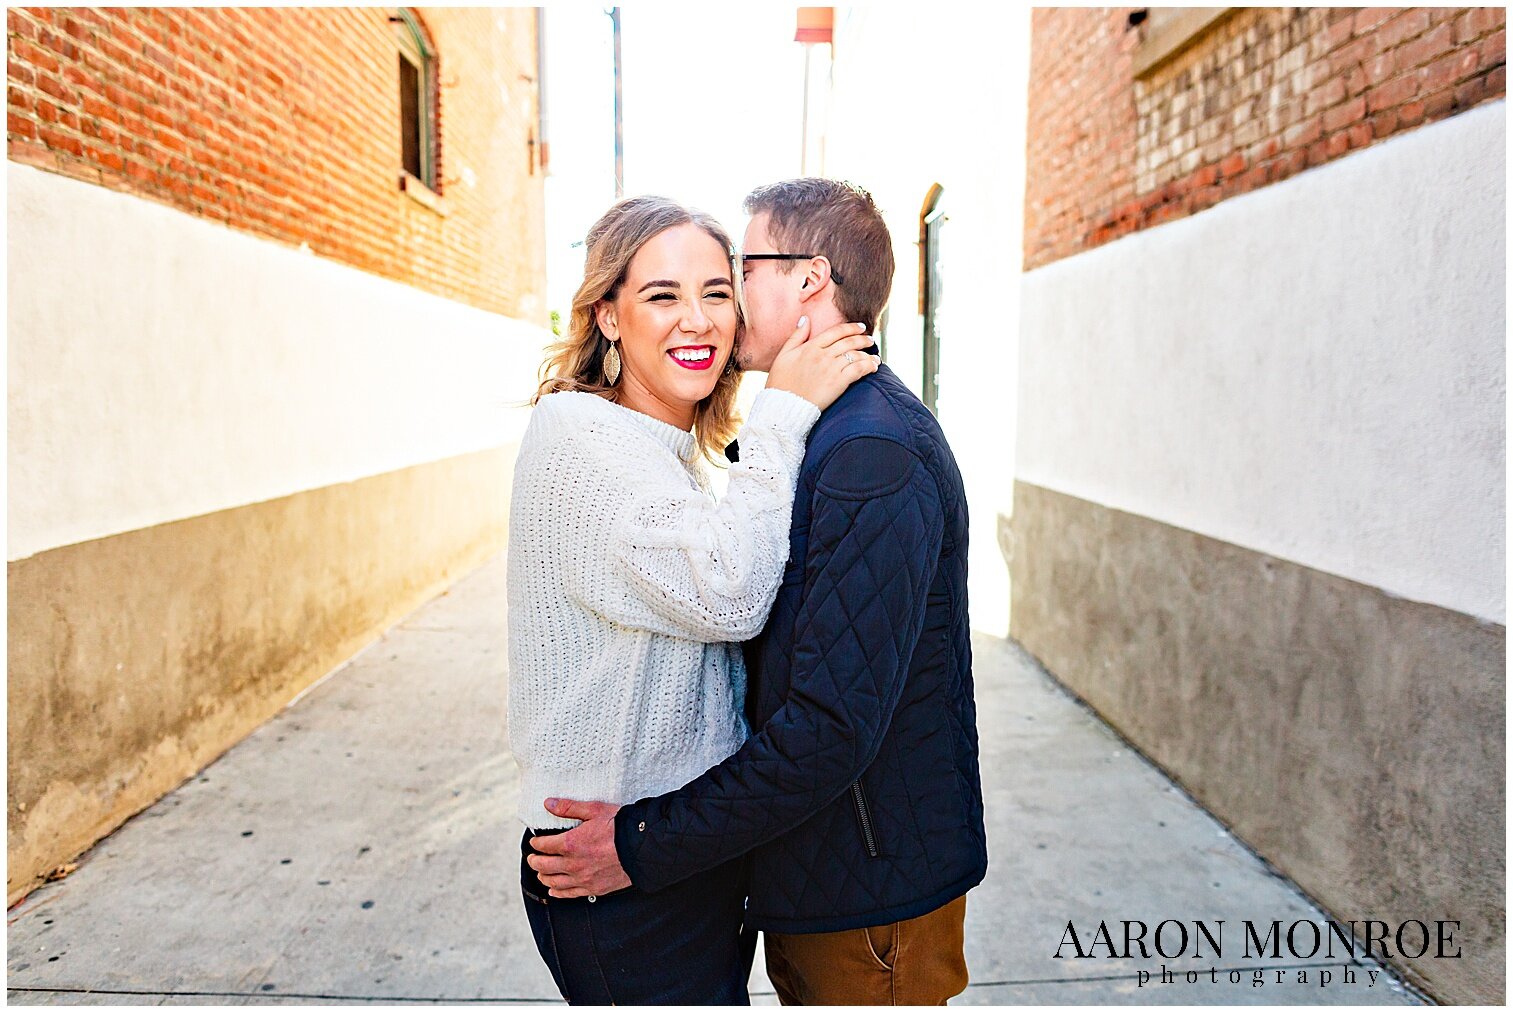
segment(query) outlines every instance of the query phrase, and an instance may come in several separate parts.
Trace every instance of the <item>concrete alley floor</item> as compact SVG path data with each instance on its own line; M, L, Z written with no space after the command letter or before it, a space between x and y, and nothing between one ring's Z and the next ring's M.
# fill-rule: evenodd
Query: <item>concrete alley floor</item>
M8 913L8 1000L14 1004L287 1004L510 1003L559 1001L535 949L519 896L518 778L505 734L505 566L502 554L430 601L203 771L88 851L70 877L37 890ZM989 877L968 899L967 952L972 984L954 1003L1413 1004L1421 1002L1378 965L1337 958L1258 960L1243 956L1242 922L1320 920L1325 916L1060 688L1012 643L978 636L975 663L990 853ZM1119 943L1123 919L1225 922L1222 959L1137 960L1054 957L1069 920L1086 942L1104 919ZM756 1004L776 1004L759 955L751 984ZM1162 967L1202 971L1201 982L1158 982ZM1153 973L1141 988L1136 971Z

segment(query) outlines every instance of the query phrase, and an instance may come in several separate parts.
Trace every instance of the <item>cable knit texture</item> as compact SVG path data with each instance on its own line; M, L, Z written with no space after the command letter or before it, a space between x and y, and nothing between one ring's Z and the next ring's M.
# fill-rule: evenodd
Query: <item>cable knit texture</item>
M513 478L508 560L509 658L509 729L512 751L522 772L519 818L531 829L569 827L576 823L547 813L542 803L547 796L624 803L679 787L736 751L749 732L744 715L746 674L738 642L754 637L766 623L787 560L793 496L806 436L820 414L815 405L789 392L760 391L739 437L741 462L731 467L726 495L714 500L692 434L592 394L562 391L540 399L522 441Z

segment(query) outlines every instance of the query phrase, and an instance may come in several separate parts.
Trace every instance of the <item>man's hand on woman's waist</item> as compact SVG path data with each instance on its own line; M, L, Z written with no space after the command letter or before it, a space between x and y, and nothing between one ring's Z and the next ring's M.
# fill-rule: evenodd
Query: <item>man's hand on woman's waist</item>
M621 807L615 804L549 798L544 801L544 808L559 817L584 821L566 833L531 838L531 847L541 854L527 856L527 861L554 898L598 897L632 886L631 880L621 865L615 845L614 818Z

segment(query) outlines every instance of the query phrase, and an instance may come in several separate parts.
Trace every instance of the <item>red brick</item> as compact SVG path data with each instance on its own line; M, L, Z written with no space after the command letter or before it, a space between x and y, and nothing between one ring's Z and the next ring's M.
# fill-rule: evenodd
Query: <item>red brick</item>
M154 132L156 142L168 150L181 153L187 153L190 149L182 138L170 131L158 130Z
M31 141L23 139L13 139L9 145L9 155L12 160L25 164L36 165L52 163L52 153L42 144L38 141Z
M1454 104L1456 109L1461 110L1469 108L1481 102L1486 96L1486 81L1484 77L1475 77L1457 86L1454 90Z
M1474 26L1474 16L1472 11L1468 10L1455 18L1453 23L1455 44L1462 45L1476 39L1479 34Z
M1365 60L1362 65L1365 83L1368 87L1377 85L1393 76L1398 68L1397 50L1389 50Z
M40 75L37 81L37 90L55 99L61 105L67 105L75 102L75 97L71 89L67 88L62 82L55 78L47 75Z
M1398 105L1414 97L1417 92L1417 79L1413 74L1398 76L1366 93L1367 110L1372 112Z
M1289 149L1307 146L1320 138L1323 133L1323 126L1322 117L1314 117L1300 123L1296 123L1284 130L1282 137L1282 146Z
M1325 112L1322 118L1322 127L1324 131L1332 133L1360 120L1366 115L1366 102L1364 97L1358 97L1348 102L1335 107Z
M1321 55L1329 52L1350 39L1353 29L1353 18L1347 15L1336 20L1327 27L1322 34L1318 53Z
M1398 66L1405 70L1420 66L1433 60L1450 50L1453 45L1453 31L1450 24L1443 23L1395 50Z
M63 28L67 34L80 41L89 41L93 35L92 30L79 19L80 9L70 9L64 8Z
M1374 35L1378 49L1392 48L1424 33L1430 27L1430 15L1426 8L1404 8Z
M1330 54L1328 60L1331 74L1342 76L1351 70L1357 68L1362 62L1374 52L1369 46L1369 39L1363 38L1358 38L1348 44L1341 47Z
M8 73L7 78L9 83L30 86L35 84L35 75L31 67L12 59L8 64Z
M1311 115L1328 108L1345 99L1347 94L1346 84L1342 77L1334 77L1308 94L1306 101L1305 114Z
M38 33L37 26L22 9L11 6L8 10L8 34L12 39L19 38L35 43Z
M1505 30L1500 28L1477 45L1481 66L1488 67L1505 62Z
M1180 216L1181 209L1176 203L1168 203L1159 207L1151 217L1151 224L1156 225L1172 220Z
M1453 89L1447 89L1426 97L1423 102L1425 119L1430 121L1442 118L1455 110Z
M1218 173L1225 177L1234 176L1244 171L1247 163L1244 155L1239 153L1229 155L1218 164Z
M1139 84L1139 108L1126 72L1131 35L1119 23L1120 10L1061 9L1034 17L1030 111L1030 183L1025 196L1025 254L1030 268L1076 251L1080 243L1113 241L1132 229L1202 209L1216 199L1280 179L1423 121L1506 92L1499 33L1505 27L1506 13L1427 8L1363 10L1333 9L1301 15L1293 9L1241 8L1232 13L1224 31L1198 38L1178 63L1159 70ZM1253 27L1262 38L1278 38L1282 52L1305 46L1305 64L1283 75L1250 57L1240 82L1223 83L1214 76L1227 71L1218 49ZM1176 123L1184 142L1173 149L1170 131L1158 136L1141 117L1153 112L1158 123ZM350 117L393 115L373 101L351 111ZM1216 121L1224 130L1205 125L1189 143L1185 132ZM1200 159L1190 174L1177 170ZM301 78L285 73L293 88ZM1297 33L1306 18L1308 36Z
M115 40L102 38L97 43L98 52L107 60L124 68L132 65L138 54L120 44Z
M437 148L441 173L457 153L491 169L483 185L455 197L446 227L432 212L402 198L396 188L392 31L385 12L374 9L317 10L12 8L8 12L11 84L23 87L25 108L12 103L10 114L40 134L34 139L11 130L11 158L170 203L291 244L306 239L328 251L347 251L351 263L493 311L508 312L542 285L539 250L541 183L520 165L528 160L527 138L535 125L530 82L535 75L533 11L425 11L422 19L441 27L442 79L460 82L447 91ZM223 182L202 210L184 181L202 176ZM458 73L486 59L512 91L504 96L484 77ZM1117 92L1128 69L1110 62L1098 87ZM492 232L500 220L518 222L501 242ZM415 242L396 245L395 234L411 234ZM502 16L510 22L500 35L494 19ZM519 249L535 251L522 265ZM39 73L52 79L36 89Z
M1272 164L1268 171L1270 181L1295 175L1308 166L1307 153L1304 149L1298 149L1289 153Z
M1477 35L1505 28L1506 18L1506 7L1479 7L1470 9Z
M1416 98L1412 101L1407 101L1399 106L1392 118L1392 130L1399 130L1405 127L1412 127L1424 119L1424 99Z
M1353 97L1363 94L1370 86L1370 76L1367 72L1364 64L1356 64L1344 72L1343 77L1345 83L1347 94Z
M79 158L83 153L82 143L78 137L49 126L39 127L38 134L39 139L50 149L67 153Z
M1476 52L1469 50L1456 53L1452 53L1418 70L1418 92L1422 94L1434 93L1445 89L1462 80L1474 72L1476 68Z
M1257 166L1236 179L1242 193L1264 185L1268 182L1268 172L1266 168Z
M1365 35L1397 13L1398 8L1380 7L1373 8L1362 8L1355 12L1351 25L1354 35Z
M1276 137L1271 137L1252 146L1246 154L1248 161L1263 161L1276 155L1280 149L1280 139Z
M85 92L82 96L81 107L84 113L89 116L108 119L114 118L117 108L91 92Z
M61 65L55 55L24 40L12 40L10 52L18 62L29 65L35 69L54 75L58 73Z
M30 119L12 112L8 112L8 134L12 137L20 137L32 140L36 139L36 124Z

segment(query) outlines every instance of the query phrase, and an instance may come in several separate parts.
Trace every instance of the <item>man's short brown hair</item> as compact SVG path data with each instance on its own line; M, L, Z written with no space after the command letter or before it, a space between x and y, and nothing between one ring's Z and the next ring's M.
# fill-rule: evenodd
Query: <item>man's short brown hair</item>
M870 194L854 184L818 177L805 177L771 184L752 191L745 200L744 209L749 215L768 214L768 236L781 252L824 255L838 278L835 303L845 320L865 323L871 333L889 297L895 264L888 228ZM779 269L791 273L794 262L780 262Z

